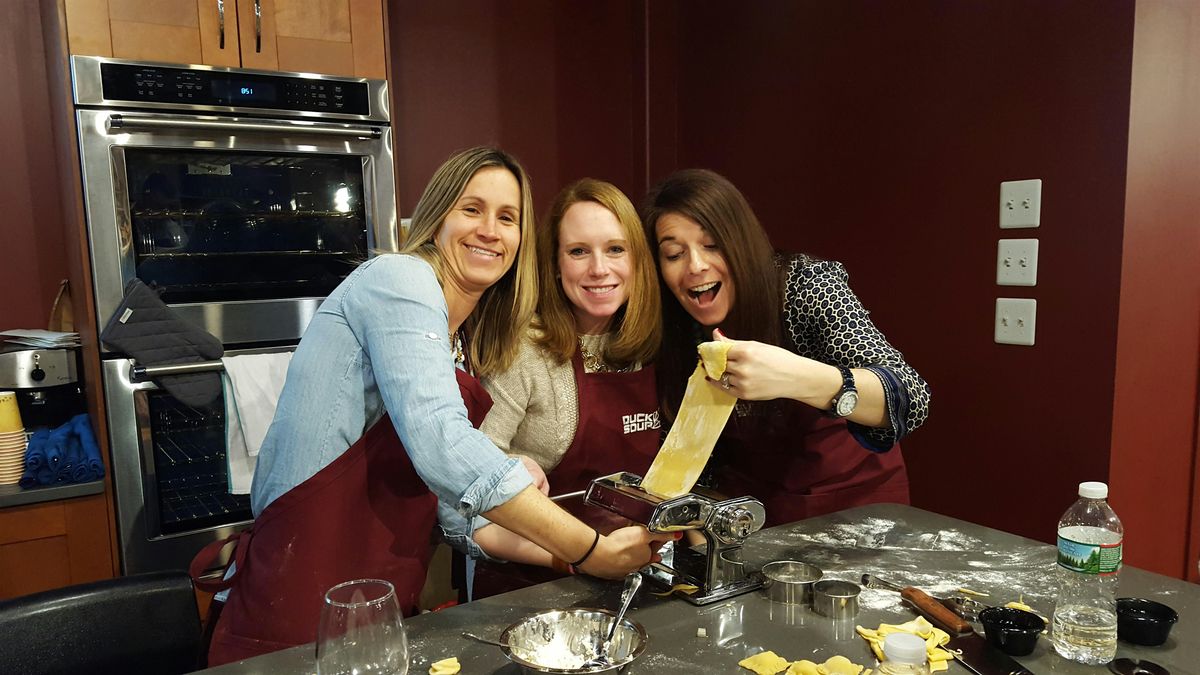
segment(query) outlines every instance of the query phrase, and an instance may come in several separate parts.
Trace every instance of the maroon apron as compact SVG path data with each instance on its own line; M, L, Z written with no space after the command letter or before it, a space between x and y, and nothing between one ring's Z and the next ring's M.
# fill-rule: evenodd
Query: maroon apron
M380 578L392 583L404 615L414 615L432 551L432 532L437 519L437 500L416 472L386 413L348 450L316 474L276 499L256 518L250 530L204 548L191 565L194 580L230 540L236 539L234 576L222 581L197 581L197 586L210 592L233 587L226 605L221 611L213 633L208 666L214 666L314 641L325 591L338 583L359 578ZM493 402L477 380L463 371L456 371L459 387L472 424L478 427Z
M714 475L718 492L731 497L750 495L762 501L766 510L766 527L791 522L871 503L909 503L909 489L905 465L898 443L886 452L873 452L863 447L850 433L845 420L830 418L810 406L791 401L783 401L782 415L769 420L754 414L739 417L737 409L721 437Z
M660 440L660 425L658 416L654 369L652 365L630 373L585 373L578 350L572 360L578 396L579 420L573 440L558 464L547 476L551 488L557 495L585 489L594 478L622 471L644 475L656 455ZM499 563L481 560L476 562L472 598L479 599L560 578L564 574L543 567L513 563ZM560 502L560 506L604 534L630 523L608 510L584 504L581 498Z

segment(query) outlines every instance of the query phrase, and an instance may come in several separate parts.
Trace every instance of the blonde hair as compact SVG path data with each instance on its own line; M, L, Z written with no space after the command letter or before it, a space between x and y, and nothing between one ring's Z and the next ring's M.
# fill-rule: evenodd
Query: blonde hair
M419 256L433 267L440 283L444 285L442 252L436 246L436 237L445 219L474 175L483 168L497 167L509 170L519 184L521 195L519 222L520 241L514 263L501 279L485 290L475 308L461 326L466 333L469 362L477 375L484 376L506 370L515 358L521 335L526 329L534 313L538 292L533 211L530 182L524 169L514 157L498 149L486 147L475 147L456 153L441 165L430 180L414 210L408 235L399 252Z
M570 301L562 288L558 261L562 218L572 205L582 202L593 202L611 212L620 223L633 262L627 302L618 310L613 323L614 337L607 342L604 359L620 368L651 361L657 357L662 335L660 291L654 262L637 212L627 197L612 184L591 178L584 178L564 188L556 197L538 234L538 266L540 286L537 327L543 332L534 341L562 361L570 360L576 351L578 338Z

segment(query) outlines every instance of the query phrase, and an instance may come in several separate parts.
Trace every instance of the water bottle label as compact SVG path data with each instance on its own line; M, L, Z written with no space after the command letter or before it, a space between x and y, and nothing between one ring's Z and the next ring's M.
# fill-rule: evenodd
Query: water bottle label
M1117 573L1120 569L1122 564L1122 542L1111 544L1095 544L1078 542L1058 536L1058 565L1073 571L1088 574L1108 575Z

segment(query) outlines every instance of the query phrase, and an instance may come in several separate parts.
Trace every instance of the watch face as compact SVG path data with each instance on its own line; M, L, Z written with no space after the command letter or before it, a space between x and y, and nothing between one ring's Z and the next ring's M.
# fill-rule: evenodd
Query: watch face
M856 391L845 391L838 399L836 407L836 412L839 417L845 417L851 414L854 410L858 401L858 395Z

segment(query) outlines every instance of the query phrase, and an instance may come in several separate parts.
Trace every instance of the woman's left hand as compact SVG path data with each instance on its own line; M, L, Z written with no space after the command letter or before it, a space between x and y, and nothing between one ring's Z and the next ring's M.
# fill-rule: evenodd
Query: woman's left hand
M708 379L710 383L741 399L754 401L787 398L803 401L819 407L828 407L828 403L841 386L841 377L837 368L796 354L783 348L755 341L730 340L716 328L713 333L714 340L733 343L727 355L726 374L719 380Z
M544 471L534 460L527 456L523 455L517 455L517 457L530 475L533 481L533 485L544 495L548 496L550 488L547 476Z

